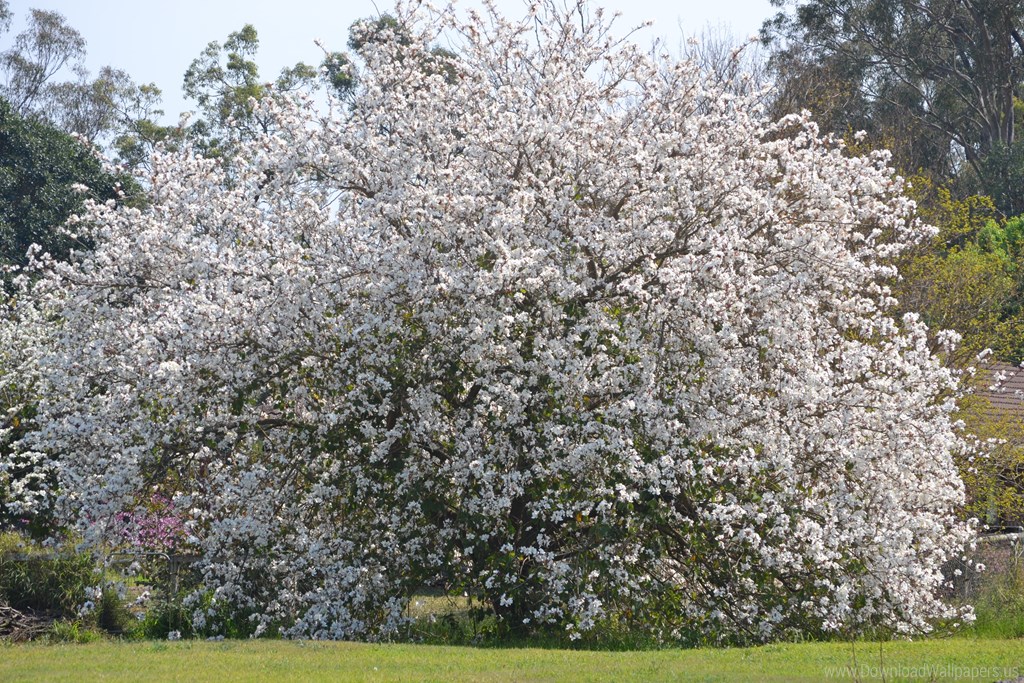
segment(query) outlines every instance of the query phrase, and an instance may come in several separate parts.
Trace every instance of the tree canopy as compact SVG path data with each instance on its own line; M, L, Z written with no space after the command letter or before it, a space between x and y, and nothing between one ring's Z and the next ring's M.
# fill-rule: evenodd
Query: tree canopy
M0 55L0 96L6 100L8 108L19 117L44 122L97 146L109 146L130 168L140 164L149 147L167 137L174 130L156 124L154 120L164 114L158 107L162 91L153 84L137 85L123 69L104 65L94 79L85 66L86 40L59 12L33 9L29 13L27 26ZM8 31L13 14L5 0L0 0L0 38Z
M254 59L260 45L256 28L247 24L240 31L232 32L223 45L215 41L209 43L201 55L194 60L185 74L183 89L186 96L196 100L203 118L191 135L200 140L206 154L216 156L231 154L234 145L243 140L267 135L276 121L251 104L272 95L277 96L309 88L314 84L317 74L315 69L302 63L284 69L274 83L267 83L260 78L259 69Z
M1009 216L1024 211L1024 194L1007 182L1005 164L997 163L1001 155L1016 154L1016 104L1024 77L1024 5L1018 1L938 0L813 0L792 2L773 0L773 5L790 7L765 24L763 34L776 43L775 66L793 95L801 90L821 96L831 80L846 103L845 112L835 107L830 113L842 116L838 123L875 132L885 146L896 147L907 171L929 170L939 179L959 174L962 165L976 178L982 191L999 197L999 205ZM807 77L818 84L807 90L799 82Z
M68 217L81 209L86 198L102 201L117 199L123 182L126 188L132 184L129 179L108 173L94 151L70 135L43 122L20 117L6 100L0 99L0 265L26 265L26 252L33 243L55 258L67 258L72 248L85 248L88 244L60 228Z

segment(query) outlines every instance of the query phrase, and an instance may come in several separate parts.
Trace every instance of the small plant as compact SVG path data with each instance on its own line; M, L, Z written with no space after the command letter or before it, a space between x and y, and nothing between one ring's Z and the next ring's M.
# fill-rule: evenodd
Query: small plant
M54 642L82 644L90 643L103 639L103 634L95 629L89 627L79 621L59 620L53 623L46 637L49 641Z
M136 633L142 638L164 640L172 633L181 633L192 634L192 624L190 610L182 606L180 602L168 601L161 601L153 606L144 613L143 617L138 623Z
M479 646L495 645L507 641L509 634L508 630L495 616L480 608L472 608L462 611L424 615L413 620L409 625L406 636L410 641L435 645L458 646L470 645Z
M124 585L107 584L98 596L98 600L93 617L97 626L108 633L115 635L127 635L137 628L137 620L128 607L124 595Z

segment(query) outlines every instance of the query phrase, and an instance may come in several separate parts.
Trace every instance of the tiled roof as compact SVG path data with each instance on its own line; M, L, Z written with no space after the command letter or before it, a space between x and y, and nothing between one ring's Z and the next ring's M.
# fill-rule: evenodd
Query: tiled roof
M975 378L975 395L987 399L991 407L991 414L999 417L1024 419L1024 368L1001 362L993 362L978 366Z

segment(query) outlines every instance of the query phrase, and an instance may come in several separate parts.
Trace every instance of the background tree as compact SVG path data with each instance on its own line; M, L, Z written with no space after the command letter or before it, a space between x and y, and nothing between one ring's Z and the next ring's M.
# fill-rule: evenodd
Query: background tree
M375 17L364 18L356 21L350 26L347 44L352 53L340 52L327 52L320 66L324 71L327 85L335 96L344 99L350 98L358 83L358 61L375 46L395 42L402 45L409 45L413 39L410 30L392 15L385 13ZM438 45L433 45L425 57L420 58L420 68L427 74L440 73L448 80L456 79L457 73L453 62L459 58L454 52ZM404 55L396 57L404 60Z
M283 69L274 83L262 80L254 58L260 46L256 28L247 24L239 31L231 33L223 45L215 41L209 43L200 56L194 60L185 74L183 87L185 95L195 100L199 106L202 119L193 124L191 134L201 145L206 154L213 156L229 155L232 148L240 142L271 134L275 119L253 105L268 96L279 96L313 88L317 74L315 69L302 63Z
M726 26L708 27L681 43L678 52L681 58L692 61L702 72L728 85L738 93L748 96L756 95L769 102L771 78L768 72L767 55L759 42L737 38Z
M1020 357L1024 322L1020 314L1020 253L1012 227L1009 235L992 200L985 196L972 196L957 200L948 188L931 182L927 177L912 177L910 193L917 201L919 214L926 222L939 227L934 237L917 245L902 256L898 264L900 276L892 287L903 311L920 313L935 335L941 330L956 330L963 338L952 361L958 366L970 365L977 354L985 349L992 349L1000 359L1013 360Z
M88 249L89 243L61 229L70 215L80 211L86 198L102 201L120 199L122 191L130 192L133 184L129 178L108 173L95 152L69 134L41 121L20 116L10 104L0 98L0 263L7 265L25 265L27 249L33 244L39 244L45 252L58 259L66 259L71 249Z
M22 117L43 121L101 147L106 147L131 169L141 163L154 143L174 135L175 128L158 125L156 121L163 113L159 108L161 90L152 84L138 86L124 70L104 66L94 79L83 65L87 47L84 39L57 11L31 10L27 28L15 37L12 45L0 54L0 71L4 79L0 87L0 96L5 97L14 113ZM6 2L0 9L8 19L0 22L0 29L8 28L12 14Z
M764 25L763 35L776 46L773 65L783 84L796 79L796 84L782 87L785 93L815 92L818 88L801 88L799 83L814 65L825 65L827 71L838 74L847 98L854 97L863 105L855 108L853 120L840 118L834 131L842 134L846 125L871 131L880 140L894 148L900 165L910 172L928 171L937 179L969 174L962 180L975 182L983 193L1000 195L998 207L1011 216L1021 205L1019 191L1001 183L1008 196L990 190L1000 186L999 171L985 161L1016 146L1014 106L1024 77L1024 42L1020 36L1024 18L1024 4L1015 0L992 2L973 0L830 0L793 1L773 0L774 5L789 7ZM804 101L816 114L828 116L810 97ZM865 106L868 116L859 115Z
M38 110L47 97L47 86L57 74L66 68L80 71L85 53L85 41L81 34L67 24L63 16L56 12L32 9L30 13L28 28L15 37L13 46L0 55L0 65L4 70L5 82L0 90L0 95L6 98L15 112L23 116Z

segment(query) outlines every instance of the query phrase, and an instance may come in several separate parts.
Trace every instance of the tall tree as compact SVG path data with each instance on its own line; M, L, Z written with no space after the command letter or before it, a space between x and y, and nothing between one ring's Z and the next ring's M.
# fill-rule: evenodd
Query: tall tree
M122 159L132 165L140 163L144 155L141 148L166 136L172 129L162 129L153 122L164 112L159 110L160 90L153 84L137 85L124 70L104 66L94 78L85 66L86 43L84 37L57 12L32 9L29 14L27 26L0 55L0 96L6 99L12 111L20 116L44 121L97 145L112 145L112 152L122 153ZM9 27L12 14L6 1L0 4L0 36Z
M1024 76L1024 4L1019 0L772 0L775 5L786 9L765 24L762 33L775 47L774 65L783 80L806 77L809 65L821 64L842 75L842 80L869 110L875 124L893 124L898 131L910 119L931 141L931 156L909 155L929 165L938 176L955 176L964 163L983 184L995 182L994 171L984 163L992 153L1014 147L1016 140L1014 108ZM894 135L886 142L913 145L921 140L918 135Z
M0 35L6 33L10 26L11 21L13 17L13 13L10 9L9 4L6 0L0 0Z
M15 112L24 115L35 110L46 98L46 87L57 74L66 68L81 72L86 42L79 32L67 24L65 18L59 12L31 9L27 28L16 36L12 47L0 54L0 66L4 70L5 81L0 87L0 95L6 98Z
M206 153L215 156L227 155L240 142L269 134L275 124L275 118L252 104L270 95L278 96L312 88L316 81L317 72L314 68L300 62L291 67L284 68L274 82L261 79L258 66L254 60L259 48L259 38L255 27L247 23L241 30L231 33L223 44L216 41L210 42L199 57L194 60L185 74L183 87L185 95L195 100L199 106L203 119L193 125L192 136L201 141Z

